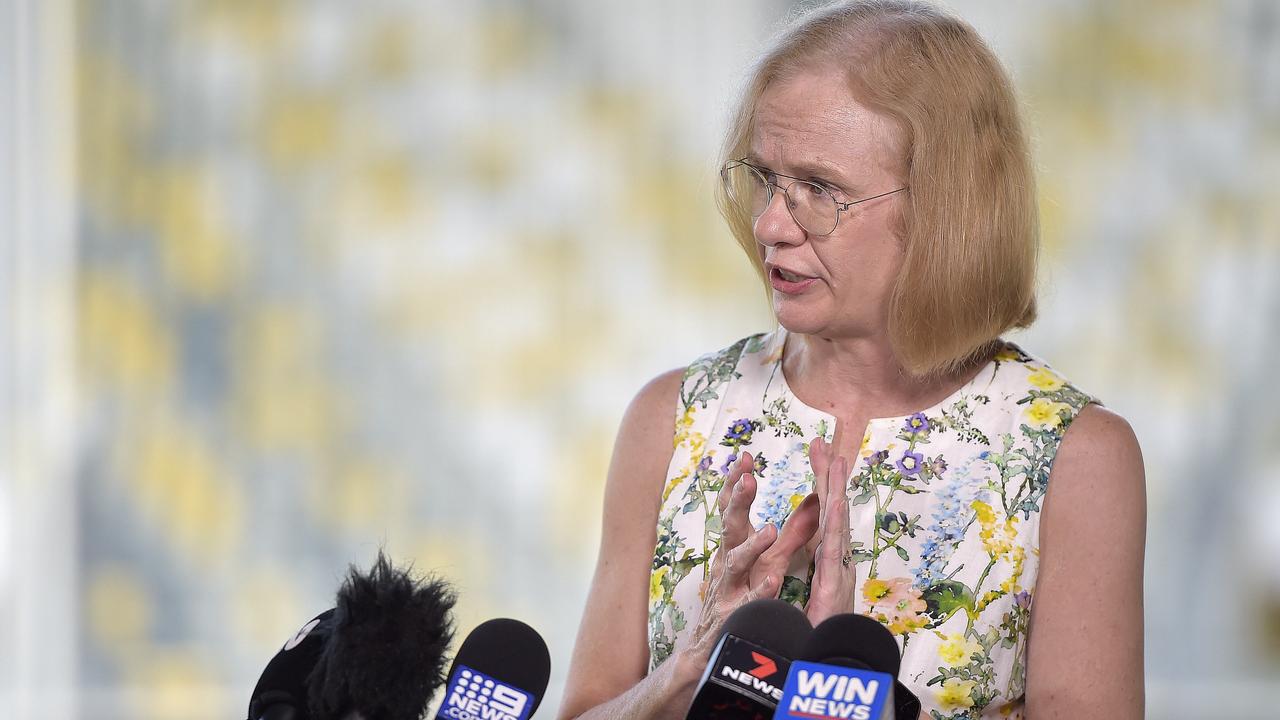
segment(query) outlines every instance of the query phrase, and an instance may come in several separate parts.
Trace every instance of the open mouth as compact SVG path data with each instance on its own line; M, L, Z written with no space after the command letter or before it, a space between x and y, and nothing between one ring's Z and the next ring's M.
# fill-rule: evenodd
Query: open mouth
M776 291L786 294L797 294L804 291L816 282L817 278L798 274L776 267L772 267L769 274L770 284Z
M802 282L811 279L810 277L798 275L780 268L775 267L773 270L774 274L783 280L794 283Z

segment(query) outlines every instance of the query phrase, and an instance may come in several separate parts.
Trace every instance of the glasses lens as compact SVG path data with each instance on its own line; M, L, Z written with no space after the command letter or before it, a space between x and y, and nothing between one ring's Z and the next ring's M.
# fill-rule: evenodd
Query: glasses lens
M737 161L728 164L722 171L722 178L729 198L742 210L749 213L753 219L764 212L770 199L770 189L764 176L757 169Z
M805 181L794 181L787 189L788 206L794 219L810 234L821 236L833 232L837 223L838 208L835 198L821 185Z

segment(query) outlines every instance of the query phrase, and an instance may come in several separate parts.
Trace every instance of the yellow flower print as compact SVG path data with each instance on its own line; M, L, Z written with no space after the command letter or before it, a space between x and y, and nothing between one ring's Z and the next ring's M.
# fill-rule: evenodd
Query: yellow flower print
M1016 351L1006 345L995 354L994 359L999 362L1006 362L1018 360L1020 356Z
M946 664L951 667L959 667L968 664L972 656L983 651L980 644L957 633L945 636L945 641L939 649L939 655Z
M868 431L863 437L859 452L859 457L863 458L867 457L872 453L869 446L871 435Z
M1014 568L1009 577L1001 583L1000 590L1007 594L1015 594L1021 591L1022 587L1019 583L1023 569L1025 554L1025 549L1019 546L1014 548L1010 560Z
M1057 427L1062 421L1061 412L1069 410L1070 406L1062 402L1057 402L1044 398L1036 398L1024 412L1024 415L1032 425L1043 427Z
M975 510L975 514L980 525L979 536L987 553L995 558L1007 555L1014 551L1017 538L1016 517L1007 517L1003 523L999 523L995 512L990 505L982 501L974 501L970 506Z
M694 424L694 414L695 406L689 405L677 420L675 426L675 432L673 438L674 447L678 447L686 438Z
M976 681L957 678L949 678L943 682L941 689L937 691L938 704L946 711L971 708L974 704L971 693Z
M690 470L686 469L672 477L664 488L662 494L662 500L665 504L673 490L689 477ZM696 462L692 466L696 466Z
M1060 389L1064 384L1063 379L1047 368L1040 368L1028 376L1028 380L1032 385L1041 390L1048 391L1054 391Z
M803 500L805 495L801 493L795 493L789 499L790 510L794 511Z
M662 582L670 568L669 566L662 566L651 574L649 594L650 602L655 602L661 598L663 594L663 587Z
M699 459L705 454L706 437L702 434L693 431L695 406L691 404L676 421L673 439L673 447L678 448L683 444L687 444L692 457Z
M871 578L864 583L863 590L864 597L870 604L874 605L888 594L890 589L888 583L877 578Z

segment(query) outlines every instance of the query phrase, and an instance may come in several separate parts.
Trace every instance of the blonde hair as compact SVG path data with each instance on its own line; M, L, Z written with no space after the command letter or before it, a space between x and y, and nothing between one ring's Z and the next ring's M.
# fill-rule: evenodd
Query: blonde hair
M889 332L896 355L907 370L918 377L946 373L987 352L998 337L1012 327L1026 327L1036 318L1035 278L1039 236L1038 211L1030 155L1011 83L997 58L970 25L935 6L914 0L858 0L832 4L800 17L785 28L753 66L723 146L721 162L741 158L749 151L755 107L767 85L816 67L837 67L846 73L853 99L896 122L904 137L907 186L900 226L906 254L890 300ZM764 281L750 214L737 208L720 186L716 200L732 232Z

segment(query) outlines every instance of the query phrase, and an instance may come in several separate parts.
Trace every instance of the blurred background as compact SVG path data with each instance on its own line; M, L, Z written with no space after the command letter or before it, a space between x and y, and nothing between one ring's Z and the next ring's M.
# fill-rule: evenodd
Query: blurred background
M555 667L544 716L553 716L597 549L601 490L615 430L630 396L653 375L772 325L753 275L713 211L714 158L729 101L752 54L794 6L784 1L383 0L0 0L0 713L12 718L243 718L250 690L268 659L303 622L327 607L349 562L368 567L378 550L457 582L459 637L490 616L521 617L547 637ZM1040 168L1044 245L1041 321L1015 338L1131 420L1146 454L1149 500L1146 606L1148 713L1151 718L1269 718L1280 690L1280 195L1280 3L1275 0L1053 1L953 0L1008 64L1024 101Z

